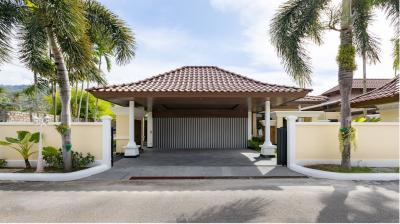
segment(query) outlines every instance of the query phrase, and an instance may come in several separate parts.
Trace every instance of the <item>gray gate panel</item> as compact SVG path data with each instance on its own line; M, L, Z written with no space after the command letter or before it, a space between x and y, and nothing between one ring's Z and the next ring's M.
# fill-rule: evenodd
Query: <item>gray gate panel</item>
M162 117L160 118L154 118L153 124L154 126L153 135L154 143L154 147L159 148L247 148L247 118L219 118L215 117L205 118L204 117L192 118L187 117L183 118L168 118Z

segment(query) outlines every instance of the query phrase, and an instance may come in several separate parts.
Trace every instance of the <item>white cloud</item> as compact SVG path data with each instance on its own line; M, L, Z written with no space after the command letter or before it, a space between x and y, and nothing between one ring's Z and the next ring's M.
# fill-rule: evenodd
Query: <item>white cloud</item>
M278 75L283 75L282 79L286 81L287 77L274 48L270 43L268 32L270 21L280 5L285 0L277 1L251 0L209 0L213 8L223 13L227 13L231 12L238 15L243 29L242 35L247 39L241 50L251 58L253 67L260 66L278 71L264 77L262 72L253 71L253 74L259 74L260 79L268 79L264 81L279 83ZM337 84L337 65L335 60L339 42L339 34L333 30L325 33L324 40L324 44L319 46L308 44L307 49L312 59L313 71L313 94L319 94L331 87ZM370 30L377 34L381 39L382 46L381 63L374 65L368 65L367 70L367 78L389 78L393 77L392 65L391 44L390 39L394 30L389 25L384 15L381 11L376 11L376 21L370 26ZM357 62L360 68L355 73L355 77L359 78L362 77L361 62L358 57Z

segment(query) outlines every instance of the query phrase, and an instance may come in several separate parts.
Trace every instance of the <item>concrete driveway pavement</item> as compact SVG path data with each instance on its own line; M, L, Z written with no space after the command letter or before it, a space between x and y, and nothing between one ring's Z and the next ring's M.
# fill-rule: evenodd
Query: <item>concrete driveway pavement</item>
M180 177L184 176L189 177L214 177L218 176L227 177L238 176L267 177L305 177L304 175L292 171L286 167L280 166L276 166L276 158L263 158L259 157L259 153L253 150L245 149L147 149L137 158L124 158L115 162L112 169L97 175L88 178L88 180L125 180L134 177Z
M261 179L239 180L170 180L136 181L81 181L58 183L37 182L33 183L21 182L0 182L0 222L7 222L373 222L399 222L399 186L397 182L372 182L336 181L313 179L309 179Z

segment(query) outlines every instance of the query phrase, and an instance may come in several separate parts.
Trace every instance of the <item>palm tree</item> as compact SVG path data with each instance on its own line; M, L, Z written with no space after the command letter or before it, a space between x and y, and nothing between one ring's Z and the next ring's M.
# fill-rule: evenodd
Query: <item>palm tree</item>
M361 57L362 61L363 85L363 94L367 92L367 74L366 70L367 60L371 63L375 64L375 63L380 61L379 58L379 44L378 39L371 34L368 30L368 25L372 22L373 18L373 12L374 0L364 0L362 1L354 1L354 8L358 9L354 11L353 18L357 23L354 22L354 32L355 36L354 41L358 52ZM367 110L365 107L363 110L363 115L366 116L367 114Z
M373 42L365 42L365 39L359 39L358 29L364 29L363 33L369 36L368 40L375 39L365 30L368 26L358 26L361 24L368 23L363 16L356 15L363 15L360 7L365 5L356 3L363 1L342 0L338 12L329 9L330 0L290 0L282 5L272 21L270 32L273 45L275 46L279 55L288 74L301 86L305 86L311 84L311 77L312 69L310 63L310 59L304 47L305 40L310 40L317 44L322 44L322 32L327 29L334 30L340 32L340 43L337 57L338 69L338 76L341 99L341 114L339 135L343 144L341 166L345 168L351 168L350 158L351 146L351 135L354 130L351 125L351 115L350 100L353 78L353 72L356 68L355 59L356 50L355 43L363 43L365 47ZM371 7L383 7L389 18L397 23L399 12L399 4L398 0L370 0ZM322 16L324 12L330 12L328 22L322 21ZM366 55L372 54L371 49L376 49L373 47L364 48Z
M98 69L101 70L102 62L103 57L104 57L106 64L107 71L110 72L112 66L110 57L112 53L112 51L111 46L107 43L110 43L108 39L107 41L103 36L97 37L95 33L94 35L96 40L96 44L94 52L97 60L98 65ZM93 118L95 122L97 120L98 104L98 99L96 96L95 109Z
M35 43L33 49L26 49L22 43L20 53L24 57L36 54L45 55L49 52L47 48L50 48L57 72L57 82L60 90L61 106L61 124L58 128L61 135L64 165L64 169L68 171L72 169L71 152L72 143L71 138L71 112L70 101L71 93L69 75L68 70L86 70L96 68L92 60L92 42L87 34L96 31L102 35L109 36L112 41L117 60L120 64L127 63L134 55L134 38L132 33L125 23L109 10L99 3L93 0L4 0L0 2L0 63L7 62L10 58L10 53L12 49L11 40L14 29L25 29L28 35L24 35L19 32L16 33L17 38L23 43L28 42ZM26 21L36 28L34 29L27 29Z

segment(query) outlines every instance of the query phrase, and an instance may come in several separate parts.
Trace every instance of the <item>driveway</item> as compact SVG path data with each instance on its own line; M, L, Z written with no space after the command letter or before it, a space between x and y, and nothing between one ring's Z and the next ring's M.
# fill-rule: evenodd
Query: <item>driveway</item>
M0 222L367 222L371 223L384 222L390 222L399 223L399 186L397 182L336 181L307 178L309 179L261 179L239 180L177 180L127 181L79 181L59 183L37 182L32 183L24 182L0 182Z
M154 177L249 177L305 177L302 175L292 171L286 167L276 166L276 158L260 158L258 152L247 149L182 149L176 150L168 149L148 149L137 158L124 158L115 162L112 169L103 173L88 178L88 180L121 180L133 178Z

